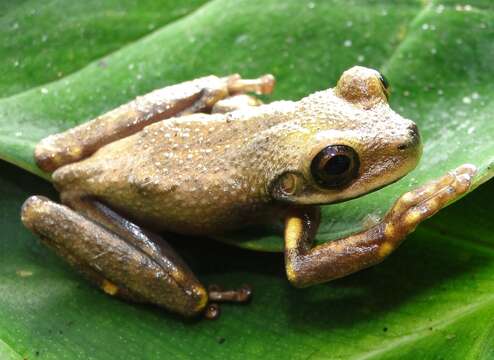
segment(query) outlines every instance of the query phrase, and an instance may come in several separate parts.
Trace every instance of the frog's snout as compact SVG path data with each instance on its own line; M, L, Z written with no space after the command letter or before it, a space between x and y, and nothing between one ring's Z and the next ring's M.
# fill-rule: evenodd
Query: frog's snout
M414 123L410 124L407 129L408 130L407 137L405 141L398 145L398 150L410 150L408 149L414 150L420 147L421 147L421 139L419 131L417 125Z

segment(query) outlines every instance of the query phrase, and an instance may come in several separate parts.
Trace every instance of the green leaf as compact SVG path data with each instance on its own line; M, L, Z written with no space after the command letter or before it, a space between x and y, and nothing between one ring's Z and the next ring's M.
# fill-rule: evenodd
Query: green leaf
M10 360L19 360L23 358L13 350L7 345L0 340L0 357L1 359Z
M74 126L150 90L210 73L221 74L239 72L248 77L271 71L277 76L279 85L272 99L299 98L315 90L333 86L342 71L357 63L382 70L392 84L392 108L418 122L426 148L419 167L400 182L363 198L325 208L319 241L362 229L370 218L381 217L400 194L467 161L479 167L476 186L493 177L494 143L494 100L494 9L490 1L476 1L464 6L451 1L241 1L215 0L195 9L200 1L183 4L127 1L73 3L56 1L45 4L27 0L0 4L0 67L8 69L0 79L0 158L44 177L32 160L33 146L45 136ZM55 197L48 184L3 162L0 166L0 222L4 234L0 243L0 356L55 359L66 358L273 358L412 358L485 359L493 357L494 269L493 183L489 183L425 223L384 264L331 283L302 290L292 289L284 278L282 255L250 252L198 240L188 240L175 244L204 282L235 286L247 281L255 287L255 298L251 306L225 306L223 315L218 322L185 322L155 308L120 302L94 289L39 243L19 222L19 209L23 200L33 193ZM240 244L251 249L279 250L282 243L275 229L253 229Z
M90 62L108 54L189 13L206 1L205 0L171 1L156 1L152 0L136 1L106 1L88 0L83 3L60 0L51 1L41 5L35 0L21 2L3 2L0 6L0 30L0 67L3 71L0 80L0 97L5 97L67 76L85 66Z
M173 243L204 282L234 287L246 282L254 286L254 300L247 306L224 305L222 316L216 321L185 321L153 307L126 303L107 296L80 277L66 264L38 242L21 224L18 213L23 200L33 193L54 197L49 185L18 169L1 162L0 195L0 224L3 234L0 248L0 344L5 343L24 358L61 359L87 358L98 359L212 358L313 359L489 359L493 357L494 275L494 225L491 215L494 211L494 183L490 182L424 224L393 254L381 265L327 284L305 289L293 289L285 278L282 254L254 252L199 239Z

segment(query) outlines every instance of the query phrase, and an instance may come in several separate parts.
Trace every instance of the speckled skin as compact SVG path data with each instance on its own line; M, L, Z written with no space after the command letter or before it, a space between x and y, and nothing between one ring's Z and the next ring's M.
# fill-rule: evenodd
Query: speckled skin
M298 101L281 101L262 106L257 99L241 94L251 91L266 93L271 92L274 80L270 75L254 80L243 80L236 76L221 78L211 76L157 90L74 129L44 139L36 148L35 156L40 167L53 173L53 180L63 202L90 220L84 220L68 208L38 197L29 198L23 208L23 222L107 292L135 300L152 302L184 315L193 315L203 311L208 301L208 294L189 269L168 246L126 219L155 230L186 234L215 236L237 228L263 222L285 221L285 256L288 279L296 286L306 286L339 277L377 263L390 253L418 223L467 190L474 172L471 166L460 167L456 172L402 197L382 222L364 232L315 247L311 244L318 227L319 212L317 205L342 201L363 195L397 180L415 167L421 155L420 138L415 124L395 113L387 103L388 91L378 71L355 66L344 73L335 88L317 92ZM358 154L359 167L351 181L336 188L326 188L315 181L310 164L323 149L334 145L350 147ZM53 228L55 222L71 225L70 230L62 231ZM150 262L145 266L142 257Z
M216 234L263 219L278 219L279 205L271 192L278 177L287 172L299 173L305 186L297 195L281 199L293 203L327 203L360 195L397 179L414 167L420 153L419 140L413 131L415 126L411 121L404 119L391 110L385 101L380 101L369 109L356 106L339 97L331 89L315 93L297 102L281 101L257 107L250 107L225 114L194 114L162 121L148 126L133 135L106 145L87 159L62 167L54 172L52 179L60 192L95 196L134 219L160 230L167 230L184 234ZM348 144L359 150L361 161L361 174L353 185L342 191L326 191L314 185L308 170L309 161L320 149L331 143Z

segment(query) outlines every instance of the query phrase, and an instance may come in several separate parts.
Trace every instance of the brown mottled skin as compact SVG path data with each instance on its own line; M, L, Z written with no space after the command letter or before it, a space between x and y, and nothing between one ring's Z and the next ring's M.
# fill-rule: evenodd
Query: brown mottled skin
M342 201L363 195L397 180L415 168L421 154L420 138L415 124L394 112L387 103L388 90L380 74L372 69L354 67L344 73L335 88L317 92L298 101L280 101L265 105L245 92L270 93L275 79L268 75L254 80L243 80L238 75L222 78L211 76L157 90L69 131L46 138L36 147L35 156L39 166L46 171L53 171L52 178L66 207L39 197L30 197L23 208L23 222L50 246L110 294L161 305L170 310L188 316L203 312L208 302L208 293L184 263L163 240L136 225L158 231L215 236L240 227L268 221L285 221L286 267L288 278L295 286L306 286L346 275L379 262L393 250L419 223L468 189L475 169L467 164L439 180L402 196L381 223L361 233L315 247L311 244L319 222L318 205ZM342 149L342 145L357 156L338 186L317 181L315 171L334 171L328 167L315 170L310 166L324 149ZM246 298L216 291L210 298L217 300Z

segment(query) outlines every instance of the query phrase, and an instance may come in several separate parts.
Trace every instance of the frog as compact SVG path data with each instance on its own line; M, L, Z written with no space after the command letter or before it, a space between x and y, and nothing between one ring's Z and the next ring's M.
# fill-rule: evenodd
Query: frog
M35 147L34 157L39 168L48 173L60 195L60 204L43 196L31 196L22 204L21 221L48 246L107 294L132 301L153 304L184 317L217 317L221 301L247 302L253 294L249 286L226 290L214 285L206 287L170 245L166 234L192 235L207 239L221 238L232 231L269 224L281 224L283 229L285 269L289 283L301 288L340 278L379 263L392 253L419 224L468 191L476 171L475 165L463 164L439 178L403 194L380 220L356 233L319 244L313 242L321 220L320 207L366 195L401 179L416 167L422 154L422 142L417 124L392 110L388 102L390 91L388 80L375 69L355 66L343 72L334 87L315 92L299 100L282 100L265 103L260 98L274 91L275 77L269 74L247 80L236 74L222 77L211 75L154 90L76 127L41 140Z

